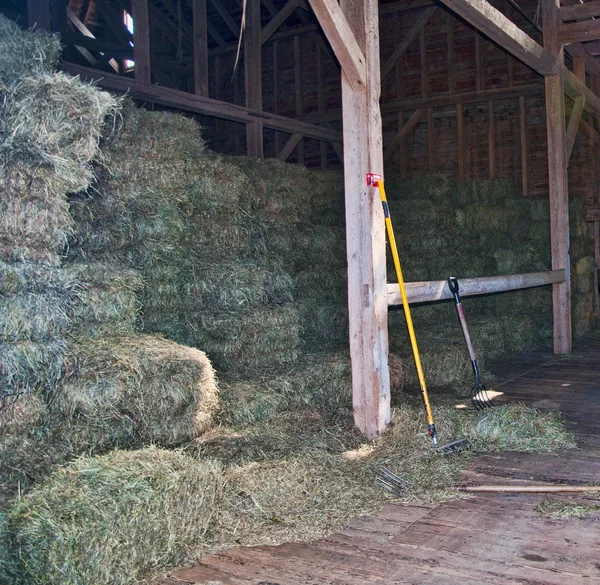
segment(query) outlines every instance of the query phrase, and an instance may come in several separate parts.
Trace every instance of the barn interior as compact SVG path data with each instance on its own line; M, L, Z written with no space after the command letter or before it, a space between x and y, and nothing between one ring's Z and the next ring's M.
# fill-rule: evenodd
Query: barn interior
M598 583L598 443L600 202L598 148L600 144L600 2L540 0L0 0L0 538L0 582L12 584L236 584L473 583ZM441 444L464 436L469 447L447 456L433 449L418 367L421 360ZM447 278L457 277L484 392L477 390L467 344ZM408 301L404 303L384 218L390 210ZM414 322L419 358L410 339L408 321ZM490 490L465 496L464 488Z

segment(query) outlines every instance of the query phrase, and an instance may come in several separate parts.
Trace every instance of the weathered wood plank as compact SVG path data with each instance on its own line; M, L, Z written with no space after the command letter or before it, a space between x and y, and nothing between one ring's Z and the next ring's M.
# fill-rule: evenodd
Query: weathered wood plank
M388 162L393 156L399 146L408 134L422 118L424 111L422 110L416 110L411 116L392 140L387 147L384 153L384 162Z
M575 100L573 109L572 109L566 132L566 152L567 166L571 156L583 112L585 103L585 97L579 95Z
M521 165L521 170L522 190L523 196L528 196L528 184L529 180L528 173L528 160L527 137L525 102L525 96L519 96L519 115L520 143Z
M262 70L261 47L261 29L260 0L246 0L246 24L244 38L244 59L245 75L246 107L262 114ZM263 120L260 115L246 123L246 155L253 157L264 157L263 134Z
M194 85L195 93L205 97L209 97L209 79L208 56L208 37L206 8L207 10L206 0L192 0L193 16L193 33L194 37L193 48L194 70Z
M554 271L501 276L460 279L460 288L461 296L472 296L531 288L565 281L565 273L561 270ZM447 281L427 281L423 282L406 282L406 287L409 303L417 303L448 300L453 298L449 290ZM389 283L387 287L388 305L402 305L398 284Z
M379 35L378 4L376 0L342 0L341 8L365 61L365 77L369 79L367 87L358 87L347 74L346 69L342 68L342 92L344 135L344 163L347 255L348 261L348 292L350 347L352 363L353 410L357 427L370 438L384 431L390 420L390 389L389 382L386 287L385 246L385 234L383 212L377 188L366 186L366 174L370 172L383 175L383 158L381 120L379 103L380 93Z
M297 0L288 0L288 1L269 22L268 24L264 26L261 32L261 44L265 44L271 37L281 26L290 15L298 8L298 4Z
M310 0L311 6L320 23L345 74L348 81L355 90L363 90L367 84L365 56L350 25L338 3L334 0Z
M302 134L293 134L288 140L281 150L277 156L278 160L286 161L301 141L303 137Z
M588 2L573 4L574 5L561 6L560 13L561 20L564 22L575 20L583 20L592 18L600 15L600 0L593 0Z
M590 21L575 22L559 25L558 28L558 39L561 44L566 45L583 42L590 41L600 40L600 23L594 19Z
M148 0L132 0L132 17L135 23L133 35L134 48L134 58L135 66L134 70L135 82L143 85L150 84L151 80L150 45L149 29L148 10Z

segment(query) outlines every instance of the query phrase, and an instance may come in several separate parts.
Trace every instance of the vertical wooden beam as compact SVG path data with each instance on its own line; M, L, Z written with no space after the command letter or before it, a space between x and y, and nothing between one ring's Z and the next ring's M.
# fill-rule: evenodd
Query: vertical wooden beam
M406 141L403 136L399 143L399 161L400 177L406 177L408 172L408 167ZM403 129L404 125L404 112L399 110L398 115L398 128L399 132Z
M429 84L427 64L426 53L425 25L423 22L420 27L420 57L421 79L422 97L426 97L429 96Z
M433 173L435 169L434 144L434 131L433 108L427 108L427 128L428 150L428 172Z
M148 0L131 0L132 12L132 16L134 23L133 41L134 45L134 58L135 66L134 71L136 83L146 84L150 84L151 80L150 47L148 10Z
M193 42L194 64L194 89L195 93L209 98L208 47L207 17L206 12L206 0L193 0L193 30L194 38Z
M260 0L246 0L246 27L244 37L244 55L245 73L246 107L262 113L262 77L261 54L261 29L260 10L261 4ZM263 136L263 121L258 117L246 125L247 156L264 157Z
M594 255L595 259L594 280L594 291L596 314L596 319L600 318L600 298L599 294L598 271L600 267L600 221L596 220L594 223Z
M390 384L389 380L386 281L386 258L384 219L380 197L376 188L366 186L365 175L369 172L383 174L382 130L379 104L380 90L378 0L341 0L341 7L364 55L367 86L361 89L353 87L346 74L342 71L342 89L344 140L344 165L347 241L350 344L352 363L353 406L355 422L361 431L370 438L382 432L390 420Z
M521 170L522 188L523 196L528 196L528 167L527 144L526 112L525 107L525 97L520 95L519 100L520 126L521 163Z
M66 11L67 7L67 0L46 0L50 5L51 28L53 32L62 32L66 30L67 22L67 15Z
M582 56L574 56L573 59L573 72L584 84L586 80L585 77L585 58Z
M479 32L476 32L475 43L475 59L476 85L476 90L481 92L482 88L482 82L481 59L480 36Z
M455 64L454 53L454 38L453 31L454 17L452 13L448 11L447 18L447 27L448 25L447 35L448 68L449 73L448 76L448 87L450 93L454 93L456 84Z
M457 170L457 179L462 182L465 178L464 145L464 124L463 107L461 103L456 104L457 120Z
M294 46L294 59L295 99L296 117L301 118L303 111L302 86L302 79L300 43L300 36L296 35L293 40ZM301 140L297 147L297 160L299 164L304 164L304 144Z
M49 31L51 30L51 24L50 5L48 0L27 0L27 6L28 24L29 28L34 28Z
M279 50L280 42L275 40L272 44L273 58L273 110L275 114L280 114L280 83L279 60ZM282 147L282 137L281 133L276 131L275 134L275 152L279 153Z
M554 353L570 353L572 349L570 267L569 250L569 225L567 165L565 142L566 137L564 93L561 75L545 76L546 112L548 152L549 186L552 268L565 270L566 282L553 284L554 348ZM559 0L546 0L542 5L544 40L544 48L556 59L563 62L563 50L558 41L557 30L560 20L559 13L560 7Z
M490 179L494 179L496 176L496 150L495 143L496 139L495 120L493 107L493 103L491 100L488 102L489 114L488 145L489 167L489 175Z
M325 96L323 74L323 55L321 46L317 43L315 51L316 49L317 87L317 98L318 110L321 114L325 112ZM327 145L324 141L320 141L320 165L322 169L327 168L328 161L327 160Z

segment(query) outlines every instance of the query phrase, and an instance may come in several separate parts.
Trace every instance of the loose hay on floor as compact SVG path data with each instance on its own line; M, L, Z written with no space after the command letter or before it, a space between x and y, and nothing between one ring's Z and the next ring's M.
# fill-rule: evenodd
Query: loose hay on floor
M14 555L20 562L0 568L0 580L9 579L15 584L64 585L122 585L135 583L156 573L158 569L180 562L190 547L199 545L204 541L219 498L222 484L220 466L212 462L199 462L178 451L167 451L152 448L133 452L116 451L101 457L79 459L55 472L46 482L13 506L4 525L4 542L8 541Z

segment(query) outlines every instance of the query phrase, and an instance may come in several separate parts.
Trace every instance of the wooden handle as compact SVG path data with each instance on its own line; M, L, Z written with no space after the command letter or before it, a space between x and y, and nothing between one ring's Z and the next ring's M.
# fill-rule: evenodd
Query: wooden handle
M600 486L561 485L547 485L549 486L537 485L522 486L514 485L482 485L480 486L466 486L458 487L457 490L463 492L501 492L524 493L542 493L565 492L600 492Z

